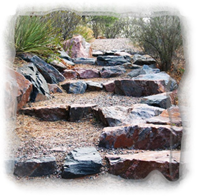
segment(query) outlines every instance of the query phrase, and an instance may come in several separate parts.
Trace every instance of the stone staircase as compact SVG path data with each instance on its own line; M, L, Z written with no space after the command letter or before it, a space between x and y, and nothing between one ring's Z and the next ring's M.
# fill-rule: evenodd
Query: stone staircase
M143 103L135 104L130 107L126 107L115 105L108 107L100 107L97 103L93 104L61 104L41 106L25 107L20 110L20 114L32 116L41 121L51 122L62 121L77 122L90 116L104 125L98 138L98 145L73 149L70 153L68 153L62 166L61 174L62 178L75 178L100 173L104 160L106 160L109 173L114 175L118 175L124 178L137 179L145 178L152 170L158 170L170 181L179 179L180 151L182 136L182 124L178 106L174 106L174 91L177 87L172 79L164 73L150 73L133 78L117 78L118 75L110 75L114 78L109 81L99 82L92 81L92 78L103 77L108 72L112 72L104 66L113 66L118 65L111 62L118 58L122 68L123 62L118 57L112 59L107 56L103 57L99 57L100 63L105 68L98 72L95 70L73 70L75 76L75 80L66 80L60 83L60 87L67 93L76 95L92 91L97 91L110 92L115 95L137 97L145 97ZM45 157L43 158L34 158L27 160L16 159L14 174L20 177L35 177L54 174L57 169L56 158ZM119 149L122 153L113 155L109 152L113 149ZM104 155L100 155L104 148L108 152ZM129 149L132 153L124 153ZM125 72L120 72L121 76Z

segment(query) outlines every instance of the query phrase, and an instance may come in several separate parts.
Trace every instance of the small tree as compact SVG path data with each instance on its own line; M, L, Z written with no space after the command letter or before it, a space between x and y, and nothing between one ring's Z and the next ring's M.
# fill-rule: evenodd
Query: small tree
M170 69L174 53L182 44L181 26L179 16L165 15L164 16L160 16L147 18L137 19L136 22L136 28L132 37L146 53L160 60L159 62L160 68L163 71L167 71Z

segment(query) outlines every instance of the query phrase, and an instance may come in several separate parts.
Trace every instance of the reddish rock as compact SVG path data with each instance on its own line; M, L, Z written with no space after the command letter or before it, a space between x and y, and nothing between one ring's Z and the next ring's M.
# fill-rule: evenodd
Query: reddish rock
M65 78L68 79L76 79L77 77L77 73L73 70L64 70L62 73Z
M179 178L180 153L182 152L178 151L146 151L144 152L139 153L124 155L106 155L106 158L108 162L109 166L109 173L120 176L127 179L141 179L145 178L148 174L154 170L157 170L163 174L168 180L173 181L178 180Z
M114 81L109 81L104 83L103 84L103 85L106 91L109 92L114 92L115 88L115 86Z
M13 115L15 112L15 106L18 112L18 110L19 110L29 101L31 92L32 92L33 87L32 83L28 80L21 74L20 74L17 72L10 69L7 69L7 78L5 92L6 90L5 102L7 106L7 110L6 112L8 116L13 116Z
M49 92L53 94L56 93L62 93L62 91L58 85L56 84L48 84L49 90Z
M85 105L79 104L74 104L70 106L70 111L69 113L70 117L70 121L74 122L75 121L81 120L83 118L88 116L88 115L92 113L92 108L96 106L95 104L83 104Z
M104 128L99 140L99 145L100 147L111 148L127 148L127 147L135 149L150 150L177 148L179 148L181 144L182 134L182 127L173 127L166 125L141 124L133 124L126 126L112 127L108 127Z
M168 109L163 111L159 116L153 117L146 120L147 123L156 124L173 125L178 126L182 126L182 120L180 115L179 108L178 106L172 106L172 107Z
M51 106L45 106L35 107L23 108L20 112L26 115L34 116L38 118L43 121L53 121L64 120L68 120L69 118L69 106L65 105L55 105Z
M119 80L115 80L115 93L118 94L122 95L138 97L151 95L161 93L166 92L165 87L164 81L162 80L147 80L131 79L133 80L125 79L121 79Z
M95 69L76 69L77 74L78 72L79 78L83 79L94 78L99 78L100 77L99 74L99 70Z
M63 43L63 49L68 53L71 58L76 58L83 57L88 58L92 56L92 52L91 45L85 41L83 37L80 35L76 36L75 35L72 39L68 40Z

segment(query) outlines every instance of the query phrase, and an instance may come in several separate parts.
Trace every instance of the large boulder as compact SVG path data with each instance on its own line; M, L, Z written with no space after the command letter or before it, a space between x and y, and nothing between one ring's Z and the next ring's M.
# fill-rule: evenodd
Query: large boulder
M117 94L129 96L138 97L151 95L161 93L166 92L165 85L164 81L159 79L148 80L144 79L118 79L120 80L115 80L115 93Z
M97 65L102 66L112 66L121 65L125 63L130 62L128 58L129 57L121 56L98 56L97 59Z
M65 83L61 84L61 87L65 90L66 90L67 93L72 94L81 94L85 93L85 92L87 88L87 83L82 81L78 81L76 82L63 82Z
M64 120L68 120L69 118L69 106L65 105L52 105L50 106L46 106L30 107L22 108L20 112L26 115L34 116L35 117L43 121L53 121Z
M33 87L32 83L28 80L21 74L11 69L6 68L8 69L6 70L7 74L6 76L5 91L5 99L6 111L6 115L9 117L11 117L15 115L16 111L18 111L25 106L28 101L30 100L30 96L32 92L33 88Z
M126 71L127 70L123 67L119 66L114 66L112 67L105 67L100 70L100 75L102 78L106 78L115 77L119 76L125 73Z
M100 155L94 147L80 147L82 148L77 148L72 151L66 156L65 161L63 165L62 172L62 178L67 179L82 177L88 175L90 175L95 174L100 172L100 169L102 165L102 159Z
M127 179L144 179L148 174L154 170L157 170L163 174L168 180L173 181L178 180L179 176L180 155L180 151L170 151L163 150L165 151L146 151L138 153L121 155L106 155L106 158L108 162L109 166L109 173L120 176Z
M34 102L35 101L37 96L39 93L47 97L48 98L50 98L50 94L48 85L45 79L42 74L41 74L33 63L28 63L30 64L26 64L19 68L18 71L25 76L25 78L29 80L33 85L33 92L32 90L30 101Z
M182 134L182 127L177 127L166 125L141 124L132 124L126 126L108 127L104 128L102 133L101 134L99 144L100 147L111 148L123 148L142 149L142 150L173 149L180 148L181 144Z
M158 80L164 81L166 89L166 92L171 91L172 91L178 88L177 82L166 73L164 72L159 72L161 73L148 74L140 75L134 78L134 80L141 80L145 81L143 80L152 81L160 81Z
M83 57L88 58L92 56L92 53L91 44L87 43L84 38L80 35L76 36L75 36L69 40L66 40L63 44L63 48L71 58L78 58Z
M53 157L41 157L39 158L29 159L24 161L16 160L15 159L14 171L14 175L18 176L19 177L39 177L53 174L56 172L57 168L56 159Z
M80 68L82 69L75 69L75 70L77 73L79 77L79 78L83 79L94 78L99 78L99 71L96 69L86 69Z
M61 82L65 80L64 76L54 67L47 63L43 60L37 56L36 55L28 54L21 54L21 57L25 60L29 62L31 62L36 66L38 70L43 76L47 82L52 84Z
M155 58L154 60L152 57L151 57L147 55L143 55L135 54L133 57L133 63L139 65L147 65L156 64Z

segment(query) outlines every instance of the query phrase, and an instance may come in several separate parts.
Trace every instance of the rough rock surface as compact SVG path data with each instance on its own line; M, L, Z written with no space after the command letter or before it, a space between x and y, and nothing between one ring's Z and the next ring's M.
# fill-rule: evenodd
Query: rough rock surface
M21 109L21 113L28 115L37 117L38 118L43 121L51 121L64 120L68 120L69 118L69 106L65 105L51 105L53 106L49 106L31 107L29 109L29 107Z
M120 80L115 80L115 93L117 94L129 96L138 97L151 95L165 92L165 87L164 81L160 80L154 80L132 79L134 80L126 79L118 79Z
M172 91L178 88L177 82L166 73L164 72L159 72L161 73L150 74L146 74L140 75L134 78L134 79L139 80L156 81L160 81L158 80L164 81L166 89L166 92Z
M116 106L105 107L93 109L96 117L99 120L106 126L112 126L110 127L121 125L130 124L135 122L137 123L141 123L145 122L145 119L148 118L159 115L165 109L158 108L160 107L149 106L146 104L134 104L134 105L130 107Z
M143 64L148 65L155 64L156 62L154 59L148 56L144 55L135 54L133 57L133 63L139 65L145 65Z
M169 93L162 93L160 94L147 96L143 98L141 102L149 105L160 107L165 109L170 107L172 105L170 95L169 97Z
M8 116L12 116L15 112L15 106L17 109L18 112L30 99L30 96L32 92L33 88L33 87L32 83L28 80L21 74L13 70L9 69L7 69L7 76L5 92L6 101L5 101L8 108L7 109L8 111L6 112Z
M77 77L77 73L73 70L64 70L62 73L65 78L68 79L76 79Z
M92 108L96 106L95 104L83 104L85 105L79 104L74 104L70 106L69 117L70 121L74 122L77 121L81 120L83 118L92 113Z
M75 149L72 151L66 156L64 164L62 170L62 178L68 179L80 177L93 174L99 173L102 165L102 158L94 147L84 147Z
M78 58L83 57L87 58L91 57L92 52L91 45L85 41L85 39L80 35L76 36L75 36L69 40L66 40L63 44L63 49L68 53L71 58Z
M132 124L127 126L109 127L104 128L102 133L100 137L99 145L100 147L111 148L129 148L133 149L152 150L172 149L179 148L181 145L182 133L182 127L173 127L166 125L141 124Z
M17 160L15 161L14 170L14 175L21 177L39 177L49 175L54 173L55 172L56 172L57 167L56 163L56 159L53 157L39 157L41 158L28 159L30 160L23 161Z
M123 56L98 56L97 59L97 65L102 66L112 66L121 65L130 61L125 57Z
M62 88L65 90L66 90L67 93L72 94L81 94L85 93L85 92L87 88L87 83L82 81L72 82L68 82L66 81L65 83L61 84Z
M173 125L178 126L182 126L182 120L180 114L179 108L180 107L172 105L174 106L172 106L166 110L165 110L158 116L157 116L147 119L146 120L147 123L158 124Z
M50 98L50 94L48 85L45 79L33 63L28 63L30 64L26 64L18 69L20 73L24 75L26 79L28 79L33 85L33 90L31 94L30 101L34 102L35 101L36 101L37 96L39 93L45 96L47 97L45 98Z
M141 179L145 178L148 174L154 170L157 170L163 174L167 179L171 181L178 180L179 176L180 155L180 151L146 151L144 152L135 154L127 155L106 155L106 159L108 160L109 166L109 171L111 174L118 175L124 178L131 179Z
M99 91L103 89L103 85L102 84L98 82L86 81L87 85L87 90L92 91Z
M51 65L56 68L59 72L63 72L66 68L67 70L67 66L66 66L61 62L60 62L57 60L52 60L54 61L50 62L50 66Z
M32 62L37 68L38 70L43 76L47 82L53 84L53 83L57 83L61 82L65 80L64 76L55 68L37 56L35 54L34 56L30 55L28 55L21 57L28 61Z
M106 91L109 92L114 92L115 88L115 86L114 81L109 81L104 83L103 84L103 85Z
M63 92L57 84L48 84L48 86L50 94L58 93L62 93Z
M100 72L100 76L103 78L107 78L119 76L125 73L126 71L126 69L124 67L120 66L115 66L111 67L106 67L102 68L102 70Z
M99 78L99 71L96 69L75 69L75 70L77 73L79 77L79 78L84 79L95 78Z
M96 63L96 62L95 58L86 58L80 57L82 58L74 58L73 60L75 64L82 64L95 65Z

